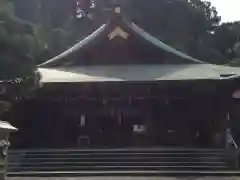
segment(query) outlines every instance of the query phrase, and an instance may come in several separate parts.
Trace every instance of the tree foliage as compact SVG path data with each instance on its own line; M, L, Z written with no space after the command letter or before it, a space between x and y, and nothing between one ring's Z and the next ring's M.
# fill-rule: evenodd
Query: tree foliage
M34 89L38 87L38 83L39 77L36 71L35 67L35 63L33 59L33 49L35 44L34 29L32 24L20 19L14 15L14 6L12 2L8 1L0 1L0 65L0 107L8 107L9 109L9 105L20 98L29 96ZM1 108L0 115L2 111L2 108Z
M240 33L240 24L239 22L236 22L232 23L226 23L221 25L215 32L212 42L213 47L223 54L222 55L228 59L228 61L236 57L237 55L237 46L236 46L239 41Z
M149 3L144 0L51 0L47 1L43 0L17 0L14 1L16 11L18 16L25 19L33 24L33 38L28 35L28 38L24 37L24 39L28 39L26 44L31 44L32 49L30 51L31 56L37 59L38 63L42 62L58 54L65 49L71 46L89 34L103 23L107 21L109 13L115 3L121 5L123 12L127 17L152 34L175 48L187 53L195 57L211 63L222 64L227 63L235 57L233 46L236 40L236 27L228 23L220 25L220 18L216 8L212 6L210 2L201 0L151 0ZM13 16L12 10L13 6L9 6L6 11ZM5 34L6 30L1 28L0 23L0 36ZM78 17L78 12L85 14ZM7 33L11 29L17 29L9 27ZM17 36L16 39L22 39Z

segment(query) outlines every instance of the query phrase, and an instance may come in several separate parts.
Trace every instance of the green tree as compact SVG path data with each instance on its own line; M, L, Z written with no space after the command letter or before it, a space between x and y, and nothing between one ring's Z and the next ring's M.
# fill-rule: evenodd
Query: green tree
M4 105L5 107L9 107L9 103L10 104L14 102L20 98L29 96L34 89L38 87L39 77L35 67L35 63L32 57L32 43L34 39L33 30L32 24L20 19L15 16L13 3L9 1L4 1L2 0L0 6L0 89L8 89L5 91L1 91L0 96L0 106Z
M125 11L131 19L155 36L167 43L178 49L186 52L196 57L200 56L199 55L199 48L203 46L204 42L204 38L207 36L219 26L220 18L215 7L211 6L211 3L206 1L196 0L182 1L164 0L160 1L156 0L152 0L150 4L143 0L131 0L129 1L122 1Z
M230 64L229 62L230 65L239 67L240 65L240 41L236 42L236 43L234 47L234 51L235 55L233 59L232 58Z
M216 28L214 32L210 38L208 38L208 45L212 48L216 50L225 58L224 63L228 63L237 57L237 53L236 49L238 49L237 46L238 43L240 39L240 23L238 22L234 22L232 23L225 23L221 24L218 28Z

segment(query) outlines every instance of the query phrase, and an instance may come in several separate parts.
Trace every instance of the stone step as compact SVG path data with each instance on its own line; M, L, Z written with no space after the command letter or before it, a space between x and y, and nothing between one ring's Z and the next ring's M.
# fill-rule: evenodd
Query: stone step
M27 158L27 162L39 162L37 163L46 162L58 162L62 163L69 162L101 162L105 161L106 162L110 162L114 161L116 162L120 161L127 162L140 162L138 161L145 162L170 162L174 161L179 162L211 162L226 161L227 159L227 157L210 157L212 156L206 157L159 157L73 157L63 157L65 156L57 158L58 157L47 157L41 158L37 157ZM9 161L10 164L14 163L16 159L12 158L10 158Z
M33 154L27 153L26 152L25 157L32 158L36 157L41 158L45 158L49 157L53 158L68 157L76 157L74 158L81 157L212 157L227 156L230 154L224 153L183 153L158 153L154 152L146 153L137 152L139 153L134 152L126 153L105 153L91 154L87 153L83 154L75 154L77 153L71 154L70 152L67 154Z
M88 150L61 150L57 149L55 150L44 150L46 151L40 150L26 150L21 152L23 153L27 152L30 154L35 154L33 155L40 154L70 154L68 153L75 154L111 154L118 153L116 154L122 153L120 154L129 153L196 153L200 154L211 153L225 153L228 151L224 150L212 149L213 150L207 149L185 149L187 150L181 149L170 150L166 149L154 149L150 150L142 149L144 150L136 149L128 149L130 150L125 149L121 150L117 149L111 149L91 150L91 148L88 152ZM18 154L22 151L16 152L18 151L10 151L11 154Z
M240 171L218 170L207 170L209 171L201 170L166 170L162 171L158 170L154 171L155 170L149 170L127 171L119 170L121 171L115 170L117 171L29 171L9 172L8 175L10 177L20 177L24 178L25 177L41 177L45 178L54 177L85 177L89 176L94 177L106 176L111 177L117 177L121 176L125 177L127 176L134 177L132 176L141 177L148 177L155 176L153 177L174 176L178 176L178 177L182 176L184 177L189 176L193 177L204 176L204 177L208 176L212 176L217 177L215 176L228 177L238 176L240 175Z
M128 171L137 170L143 170L141 171L148 170L225 170L229 169L228 166L221 165L217 166L210 166L212 165L206 166L181 166L153 166L149 165L135 166L125 166L127 165L121 166L106 166L108 165L102 166L64 166L64 165L60 167L54 167L50 166L44 167L22 167L14 168L16 173L16 171L19 171L64 171L107 171L114 170L112 171L119 170L123 170L125 171L130 170Z
M26 167L41 167L50 166L59 167L63 165L64 163L64 166L72 166L76 165L81 166L89 166L106 165L117 166L122 165L120 166L127 165L125 166L132 165L140 165L138 166L147 165L167 165L171 166L182 165L204 165L226 165L226 162L175 162L150 162L152 161L146 162L120 162L103 162L105 161L99 162L59 162L30 162L28 161L22 164L22 166ZM19 164L11 164L10 167L13 167Z
M230 170L229 161L230 152L225 150L206 150L188 149L184 151L183 149L178 150L174 149L170 150L162 149L116 149L108 149L94 150L90 149L89 151L85 150L76 150L44 150L39 151L35 150L31 151L27 150L23 151L19 151L19 158L16 151L14 151L9 153L9 172L58 172L67 171L71 172L90 171L161 171L175 170L173 171L202 170L208 171L215 170Z
M134 154L140 153L144 154L145 153L159 153L157 154L166 153L172 154L175 153L179 153L206 154L206 153L210 154L227 153L227 151L226 150L212 149L174 149L157 149L153 148L143 149L139 149L135 148L137 149L55 149L35 150L28 149L24 150L10 150L9 153L18 155L20 153L24 154L25 153L36 155L43 154L51 154L49 155L56 154L61 154L59 155L68 154L113 154L118 153L116 154L121 154L128 153L126 154L132 153L136 153Z

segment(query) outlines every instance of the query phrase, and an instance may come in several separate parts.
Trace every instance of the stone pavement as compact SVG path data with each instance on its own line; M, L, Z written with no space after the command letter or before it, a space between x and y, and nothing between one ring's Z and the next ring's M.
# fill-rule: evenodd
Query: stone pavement
M28 178L24 177L20 178L15 177L13 178L9 178L6 180L240 180L240 177L214 177L208 176L210 177L77 177L63 178L59 177L53 178L55 177L47 178L48 177L40 178L31 178L33 177Z

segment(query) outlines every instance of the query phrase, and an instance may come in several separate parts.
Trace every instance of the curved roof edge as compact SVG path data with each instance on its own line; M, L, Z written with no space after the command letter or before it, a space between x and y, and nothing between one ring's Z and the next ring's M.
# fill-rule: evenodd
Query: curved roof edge
M38 67L41 67L57 61L62 58L67 56L73 52L83 47L91 41L92 41L99 35L107 28L107 24L105 24L103 25L91 34L84 39L79 42L69 49L60 54L53 58L43 63L38 65Z
M202 61L194 58L186 54L181 52L166 44L161 41L155 37L151 35L136 25L137 24L132 23L130 24L126 21L127 24L138 34L146 40L150 42L161 49L162 49L166 51L176 55L185 59L193 61L199 63L206 63Z
M155 46L165 51L173 54L177 56L193 62L196 63L206 63L202 61L194 58L184 53L177 50L161 41L155 37L151 35L133 23L129 23L128 21L123 18L124 23L128 26L131 30L142 38L149 42ZM75 45L69 49L60 54L53 58L37 66L39 67L43 67L50 64L58 61L62 58L67 56L72 53L80 49L92 41L98 36L104 32L109 26L111 24L111 20L109 23L103 25L91 34L84 39L79 42Z

